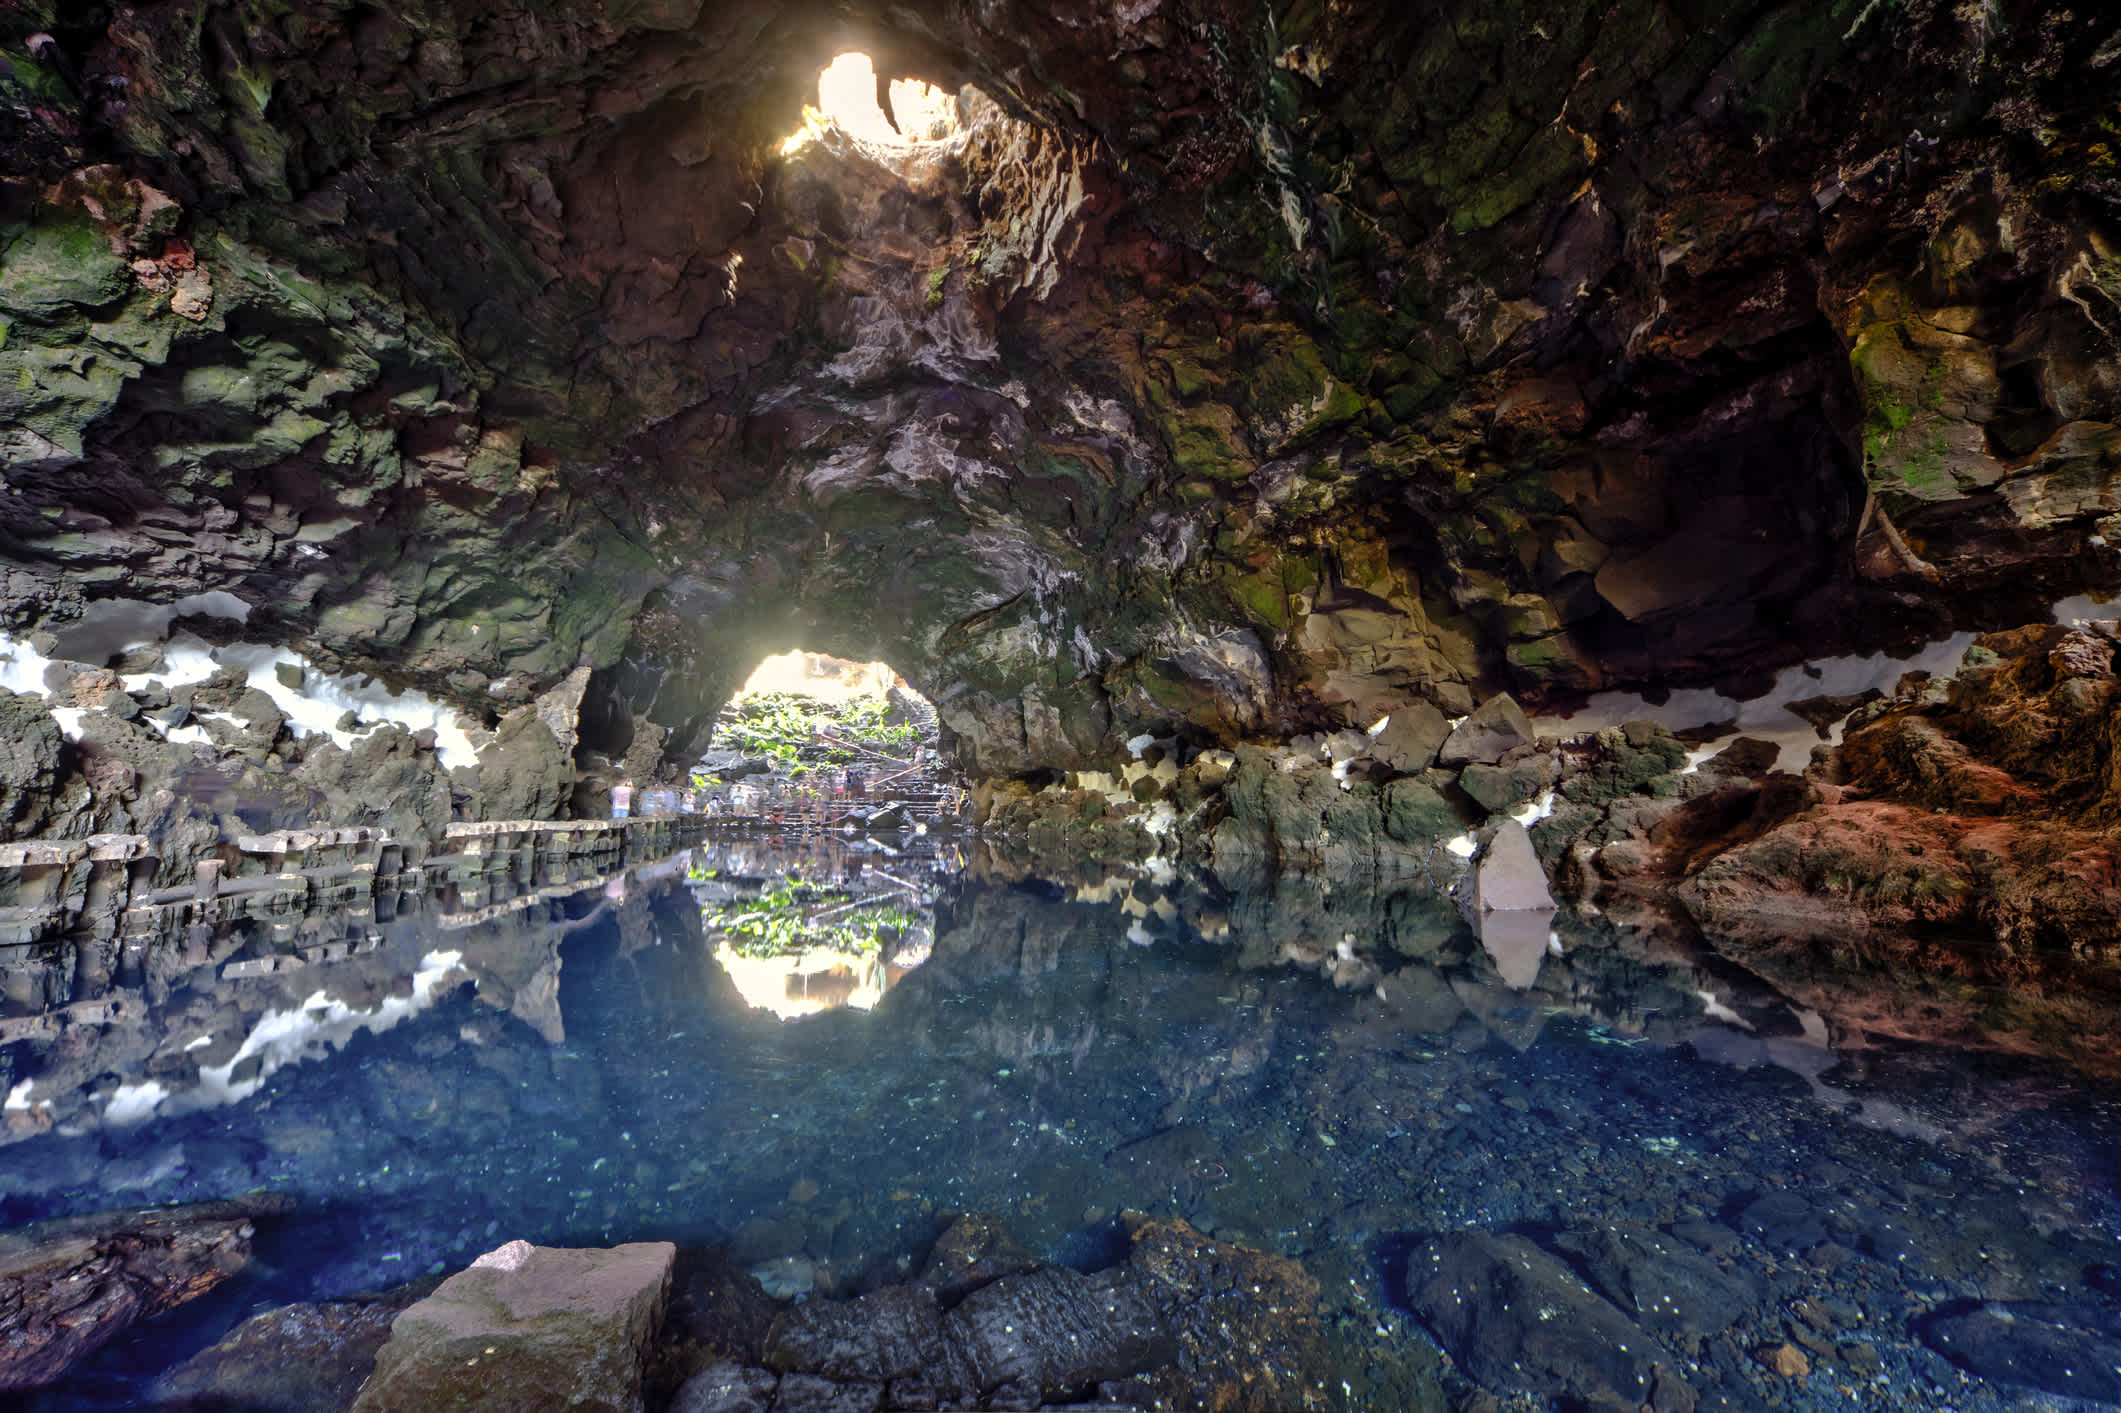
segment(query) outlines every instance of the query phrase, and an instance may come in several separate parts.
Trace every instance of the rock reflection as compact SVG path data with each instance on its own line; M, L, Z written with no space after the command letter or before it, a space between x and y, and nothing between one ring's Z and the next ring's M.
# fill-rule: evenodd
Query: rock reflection
M391 919L264 918L94 972L134 981L93 990L54 974L23 989L59 999L0 1052L10 1142L0 1146L0 1214L9 1224L134 1201L196 1200L269 1187L295 1198L297 1231L274 1247L273 1296L305 1300L391 1286L517 1237L546 1244L714 1240L782 1297L847 1294L904 1278L951 1212L995 1211L1040 1258L1095 1262L1122 1211L1178 1216L1216 1239L1296 1255L1321 1282L1335 1360L1386 1407L1438 1367L1388 1261L1440 1233L1645 1233L1612 1261L1699 1274L1674 1241L1724 1243L1714 1257L1766 1273L1735 1295L1734 1336L1705 1335L1686 1357L1698 1391L1749 1389L1769 1375L1749 1351L1786 1340L1781 1313L1803 1298L1849 1308L1820 1362L1868 1341L1886 1379L1935 1381L1904 1312L1954 1299L2060 1299L2115 1256L2110 1118L2056 1066L1992 1073L1949 1051L1866 1043L1674 925L1560 913L1502 949L1429 878L1343 880L1088 870L1055 878L986 852L921 854L846 839L707 846L643 873L488 886L481 900L406 899ZM809 1009L786 1021L791 983Z

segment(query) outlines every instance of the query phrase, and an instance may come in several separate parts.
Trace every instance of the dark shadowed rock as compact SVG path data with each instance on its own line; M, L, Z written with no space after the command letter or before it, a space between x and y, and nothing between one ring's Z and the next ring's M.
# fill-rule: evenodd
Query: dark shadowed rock
M1728 1270L1679 1238L1640 1225L1619 1225L1588 1232L1562 1234L1555 1244L1579 1258L1601 1292L1652 1330L1698 1335L1714 1334L1733 1325L1759 1304L1763 1297L1761 1281L1743 1270Z
M969 1294L947 1319L950 1338L963 1350L982 1392L1013 1384L1027 1386L1049 1399L1155 1367L1174 1356L1170 1335L1156 1309L1120 1270L1085 1276L1068 1269L1051 1267L1002 1279Z
M1774 769L1780 757L1780 747L1776 743L1752 737L1740 737L1701 766L1704 773L1757 778Z
M60 756L65 741L48 709L37 698L0 689L0 835L26 838L42 831L61 775Z
M875 1413L882 1405L886 1387L879 1383L841 1383L812 1374L792 1373L781 1377L773 1406L777 1413Z
M1932 1317L1921 1326L1922 1337L1930 1346L1980 1377L2066 1397L2121 1403L2121 1320L2112 1312L2043 1304L1992 1302L1973 1310Z
M1523 1237L1461 1231L1425 1242L1410 1255L1406 1287L1409 1302L1456 1361L1478 1382L1497 1391L1523 1390L1605 1406L1637 1408L1650 1396L1655 1349L1648 1334L1609 1302L1592 1293L1561 1262Z
M772 1408L780 1378L770 1371L733 1365L722 1365L699 1372L680 1387L669 1406L668 1413L766 1413Z
M684 1341L700 1352L737 1365L762 1364L765 1338L783 1307L765 1292L759 1281L722 1247L681 1253L674 1270L671 1294L662 1337L663 1342Z
M334 1302L291 1305L248 1319L213 1346L188 1359L160 1379L154 1387L158 1400L205 1408L242 1408L248 1413L341 1413L350 1407L389 1335L398 1307L379 1303Z
M1791 1251L1804 1249L1826 1239L1828 1231L1824 1220L1810 1202L1794 1192L1772 1191L1754 1198L1745 1205L1738 1217L1739 1228L1780 1249Z
M1553 759L1545 754L1532 754L1506 765L1468 765L1461 774L1459 785L1487 813L1502 813L1530 800L1555 782L1556 768Z
M938 1238L918 1282L933 1289L941 1303L953 1303L969 1292L1004 1276L1019 1274L1035 1269L1038 1263L1000 1219L986 1213L967 1213L955 1219Z
M885 1382L939 1367L945 1360L942 1317L934 1291L920 1286L890 1286L848 1301L813 1300L790 1310L777 1319L766 1340L766 1364L780 1371L803 1370L845 1382Z

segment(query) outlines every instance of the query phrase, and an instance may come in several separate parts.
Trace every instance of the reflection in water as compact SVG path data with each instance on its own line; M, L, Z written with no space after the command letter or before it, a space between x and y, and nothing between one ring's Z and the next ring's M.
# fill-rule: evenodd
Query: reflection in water
M261 1304L389 1287L517 1238L563 1245L655 1238L720 1242L782 1295L853 1292L910 1268L950 1212L992 1210L1040 1255L1095 1265L1121 1210L1178 1213L1209 1234L1297 1256L1316 1279L1349 1407L1411 1406L1464 1387L1408 1307L1404 1253L1425 1237L1470 1229L1527 1235L1554 1251L1603 1250L1601 1232L1653 1230L1750 1281L1713 1330L1652 1333L1707 1406L2013 1408L2011 1396L1926 1349L1922 1321L1971 1301L2101 1304L2097 1274L2116 1264L2114 1116L2104 1096L2053 1062L1864 1041L1674 928L1556 916L1510 940L1468 925L1423 879L1380 886L1287 879L1247 887L1164 875L1040 878L989 856L906 854L860 839L716 845L642 875L496 893L482 908L409 899L394 917L259 924L104 970L116 988L78 996L57 976L19 992L61 996L76 1020L0 1048L0 1218L10 1225L55 1214L275 1188L297 1201L240 1296ZM1803 1335L1814 1382L1792 1382L1755 1355ZM169 1347L144 1340L109 1354L104 1373L155 1366ZM1597 1289L1633 1315L1629 1268Z
M775 853L769 872L750 872L758 846L746 841L713 843L699 849L687 872L721 971L750 1005L787 1020L840 1008L871 1010L897 980L928 957L933 943L932 915L945 879L963 865L959 850L916 836L909 849L869 838L836 839L826 836L807 842L801 853Z

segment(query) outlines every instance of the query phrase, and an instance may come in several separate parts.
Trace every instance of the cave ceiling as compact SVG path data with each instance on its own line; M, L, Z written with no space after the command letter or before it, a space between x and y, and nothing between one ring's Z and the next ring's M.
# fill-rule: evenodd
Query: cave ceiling
M0 0L0 561L9 631L57 629L98 601L234 593L260 635L492 715L593 667L585 741L657 726L682 756L761 655L795 646L892 662L934 700L968 764L987 774L1090 761L1141 730L1219 739L1357 723L1418 697L1455 709L1500 689L1536 705L1607 688L1749 683L1800 657L2036 618L2054 596L2112 584L2121 390L2121 20L2027 3L1470 0L1415 4L721 4L696 0L414 0L388 7L323 0ZM959 95L960 128L939 139L878 147L825 124L788 152L824 65L846 50Z

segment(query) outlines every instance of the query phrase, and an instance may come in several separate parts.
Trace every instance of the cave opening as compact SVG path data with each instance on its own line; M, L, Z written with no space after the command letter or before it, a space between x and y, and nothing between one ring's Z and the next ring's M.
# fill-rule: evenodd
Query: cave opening
M932 705L886 662L858 661L800 649L765 657L719 712L706 751L693 767L693 783L708 813L850 832L869 830L927 832L930 826L956 819L963 798L954 773L946 765L939 719Z
M817 104L803 106L801 124L778 145L781 156L791 156L834 133L845 136L864 149L890 151L944 141L968 129L972 121L964 93L954 92L912 77L885 80L867 54L852 50L838 55L819 75Z

